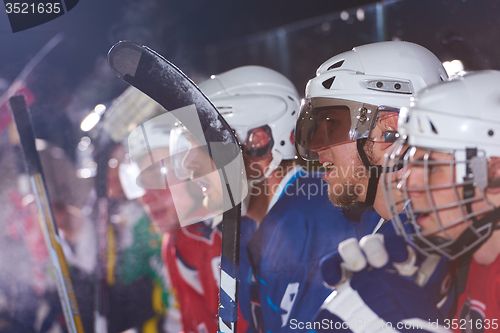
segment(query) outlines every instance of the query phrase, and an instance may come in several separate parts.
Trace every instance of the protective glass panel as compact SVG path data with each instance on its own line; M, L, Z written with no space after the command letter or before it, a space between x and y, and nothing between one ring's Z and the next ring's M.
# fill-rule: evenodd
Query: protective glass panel
M58 231L57 239L68 267L83 327L86 332L94 332L94 325L116 332L134 328L139 330L152 319L162 332L175 332L190 328L180 321L181 315L203 318L211 332L216 330L220 280L221 226L221 213L239 203L238 199L230 201L229 190L242 196L242 163L227 158L224 152L228 143L205 141L201 127L190 131L174 116L137 90L127 89L106 111L99 122L78 142L75 160L67 156L68 152L46 141L38 140L37 147L45 176L48 199ZM62 318L63 312L56 289L51 251L47 250L39 218L41 214L24 165L15 129L11 123L0 139L2 175L1 197L5 207L2 216L2 233L0 289L2 299L6 299L5 316L9 325L49 325L62 330L66 327L56 318ZM183 128L179 159L170 154L170 133L175 127ZM172 163L179 160L178 167L184 168L185 174L177 176ZM179 112L195 112L184 117L195 119L197 109L189 108ZM41 323L35 323L36 314L41 311ZM217 192L217 200L204 201ZM217 169L213 160L217 160L224 170ZM230 149L240 152L237 146Z
M498 31L500 27L500 20L497 14L500 9L500 3L486 0L470 1L450 1L442 0L438 1L424 0L417 3L410 1L395 1L386 3L384 7L384 22L385 40L397 39L414 42L424 46L433 52L442 61L460 60L464 70L500 69L500 49L484 31Z

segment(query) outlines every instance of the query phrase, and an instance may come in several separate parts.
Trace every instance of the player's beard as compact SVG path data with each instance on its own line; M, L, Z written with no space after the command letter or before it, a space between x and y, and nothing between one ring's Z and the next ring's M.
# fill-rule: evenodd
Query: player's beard
M328 195L330 200L335 206L344 207L349 207L353 205L357 202L359 202L359 196L366 193L367 187L363 181L369 177L369 170L364 165L358 153L356 151L356 163L350 175L346 177L339 183L335 184L336 189L339 185L342 190L339 194L332 190L329 184ZM368 140L365 145L364 150L369 160L370 164L374 164L373 147L373 141ZM358 174L365 176L359 178ZM354 172L355 168L358 171Z
M342 190L340 194L335 193L329 189L328 194L330 200L335 206L344 207L348 207L354 204L358 201L358 194L356 194L356 185L361 184L361 178L355 177L349 177L348 179L344 179L341 184L336 184L336 186L341 186Z

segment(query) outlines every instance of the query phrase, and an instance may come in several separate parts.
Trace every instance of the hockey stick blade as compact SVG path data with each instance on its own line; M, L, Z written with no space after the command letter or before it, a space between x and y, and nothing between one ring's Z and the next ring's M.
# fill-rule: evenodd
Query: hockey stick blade
M59 297L68 328L69 332L84 332L75 296L68 269L57 232L49 202L43 176L42 167L38 153L36 149L34 131L26 100L23 95L18 95L10 98L9 103L14 121L16 125L20 140L26 170L29 175L39 212L40 222L48 252L54 269Z
M243 162L240 149L232 130L211 102L187 76L174 65L157 53L147 47L126 41L115 44L109 52L108 59L109 65L118 77L140 90L157 102L166 110L173 111L187 106L194 105L199 118L194 120L190 114L176 113L176 117L195 135L200 142L212 143L213 150L208 144L208 152L220 173L231 203L230 208L223 213L222 245L221 262L221 283L219 309L219 330L223 332L235 332L237 316L237 290L239 258L239 243L242 193L241 189ZM234 172L228 172L226 167L230 164ZM201 125L201 133L195 129Z

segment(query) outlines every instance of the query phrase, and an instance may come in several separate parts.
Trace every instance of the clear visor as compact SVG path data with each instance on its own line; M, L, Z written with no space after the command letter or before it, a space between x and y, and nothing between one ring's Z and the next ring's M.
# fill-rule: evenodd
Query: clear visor
M170 134L170 138L169 145L171 148L170 152L172 165L175 175L180 179L185 180L191 177L191 172L185 167L186 163L186 159L190 151L195 143L199 146L199 144L189 133L185 127L179 126L171 130ZM191 136L191 140L187 137Z
M183 180L191 179L192 180L217 172L217 169L209 154L208 145L203 145L196 139L192 133L188 131L185 127L179 125L179 127L172 129L170 137L170 156L169 156L174 173L177 178Z
M247 193L246 182L241 153L237 144L230 140L218 142L209 130L203 131L195 105L191 105L156 117L145 122L133 131L129 137L129 156L136 168L129 168L122 173L124 177L144 190L143 202L153 213L153 218L167 211L175 211L181 226L198 222L221 214L237 205ZM224 133L221 127L216 129ZM138 190L136 196L140 194Z
M182 124L171 130L169 143L170 151L170 164L177 179L195 184L201 189L205 198L204 203L208 209L219 214L231 208L232 204L229 191L241 191L241 194L233 192L232 195L240 197L245 197L247 192L245 172L237 159L228 163L224 172L217 168L211 156L215 158L227 150L223 143L217 142L209 142L203 144L185 127ZM241 177L240 184L235 184L236 176ZM241 159L241 151L237 157Z
M136 199L142 197L145 193L144 189L137 184L137 180L140 174L140 169L136 162L131 161L127 163L123 162L119 164L119 177L122 188L124 193L128 200Z
M385 157L384 169L389 170L395 165L403 166L398 172L384 172L382 179L386 204L393 223L398 234L404 236L407 241L425 254L436 253L454 259L478 245L488 237L491 231L491 225L479 227L474 224L473 220L492 210L492 205L469 212L466 206L482 200L487 201L484 192L484 179L486 168L486 159L483 152L472 158L466 158L465 150L450 150L446 151L411 147L407 151L404 138L399 138ZM468 187L475 189L471 197L464 198L464 192ZM470 231L466 241L462 236L467 229ZM465 174L474 175L471 177L461 177ZM403 210L404 214L400 215Z
M306 160L317 160L318 156L317 152L329 146L340 144L362 138L367 138L375 123L379 107L374 105L348 100L321 97L307 99L303 101L296 125L295 140L298 153ZM397 110L392 108L390 111Z

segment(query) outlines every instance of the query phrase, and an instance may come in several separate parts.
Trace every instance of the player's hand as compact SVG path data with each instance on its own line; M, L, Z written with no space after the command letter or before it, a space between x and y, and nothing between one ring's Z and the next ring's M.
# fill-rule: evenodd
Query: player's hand
M337 289L325 302L316 320L321 321L325 319L345 326L349 323L357 327L348 327L355 332L378 332L379 329L392 327L396 331L404 331L405 326L415 326L418 331L447 332L438 324L443 323L441 314L436 306L443 297L436 289L436 285L440 286L448 271L448 262L437 256L431 256L423 259L399 236L376 234L366 236L358 242L356 239L349 239L341 243L337 253L323 260L322 271L325 283Z
M401 276L412 281L422 288L435 303L439 304L450 292L451 280L450 276L449 261L444 257L436 255L422 256L406 243L402 237L394 235L372 234L364 237L358 242L355 238L345 240L339 244L338 252L324 259L321 264L322 273L325 283L331 287L336 289L348 279L358 272L365 270L381 269ZM442 311L446 315L449 305Z

